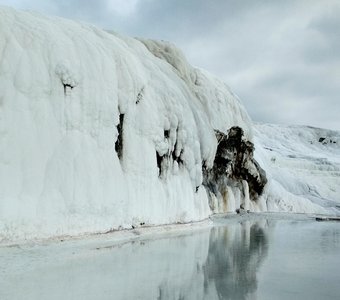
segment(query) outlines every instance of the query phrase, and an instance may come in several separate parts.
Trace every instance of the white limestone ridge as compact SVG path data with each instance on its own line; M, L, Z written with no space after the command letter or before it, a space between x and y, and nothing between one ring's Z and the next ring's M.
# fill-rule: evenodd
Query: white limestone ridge
M253 143L252 124L245 109L238 99L223 82L204 71L190 66L180 51L170 43L135 39L104 31L93 26L59 18L0 7L0 241L29 239L102 232L138 226L197 221L209 217L212 213L234 211L241 207L254 211L287 210L275 195L272 180L264 189L257 187L266 176L253 157ZM242 172L225 170L228 176L217 178L218 184L212 181L220 172L215 159L221 141L229 142L232 137L231 127L241 134L237 145L246 146L247 154L239 161L238 148L221 149L230 169L242 163ZM325 211L321 203L314 203L301 196L296 207L300 212ZM262 151L257 160L264 163L268 155Z

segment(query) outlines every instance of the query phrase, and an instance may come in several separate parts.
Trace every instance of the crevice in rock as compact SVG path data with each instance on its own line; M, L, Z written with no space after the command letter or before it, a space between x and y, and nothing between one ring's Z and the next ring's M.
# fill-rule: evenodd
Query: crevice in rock
M75 87L69 84L62 83L64 88L64 94L66 97L67 93L67 88L70 88L71 90Z
M164 138L167 139L170 137L170 130L164 130Z
M119 122L116 127L118 132L117 141L116 139L115 146L115 150L119 159L121 160L123 152L123 131L124 117L125 115L121 113L120 112L119 118Z
M157 165L159 171L158 176L161 177L162 173L162 163L165 158L165 155L162 155L162 156L157 152L159 151L156 151L156 155Z
M180 165L184 163L181 157L182 157L183 149L178 153L178 156L176 156L178 145L178 137L179 127L177 127L176 130L176 141L174 145L173 150L171 153L172 160L175 161ZM168 134L170 137L170 130Z
M181 151L178 157L177 158L175 151L176 153L176 147L177 143L176 142L174 149L174 150L171 154L171 156L174 162L175 160L178 164L179 165L184 163L181 157L181 156L183 152L183 148Z
M135 104L138 105L136 104L140 104L139 103L143 98L144 89L145 89L143 86L137 95Z
M177 149L178 146L177 139L175 143L169 150L166 153L161 155L156 149L156 156L157 166L159 170L159 177L167 178L166 177L167 171L172 170L173 165L174 167L174 162L178 163L178 167L179 167L184 164L184 162L182 158L183 150L182 148L179 152L179 149ZM164 140L168 140L169 144L170 142L170 131L169 129L165 129L163 133Z

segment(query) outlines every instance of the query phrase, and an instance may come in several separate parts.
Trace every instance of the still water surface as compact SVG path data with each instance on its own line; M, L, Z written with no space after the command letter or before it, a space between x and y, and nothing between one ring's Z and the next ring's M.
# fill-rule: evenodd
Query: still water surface
M46 245L19 247L0 247L0 299L177 299L340 299L340 222L325 222L288 220L256 219L223 223L222 219L214 226L187 231L178 235L153 239L148 238L122 244L102 247L97 245L75 242L66 242L61 245Z

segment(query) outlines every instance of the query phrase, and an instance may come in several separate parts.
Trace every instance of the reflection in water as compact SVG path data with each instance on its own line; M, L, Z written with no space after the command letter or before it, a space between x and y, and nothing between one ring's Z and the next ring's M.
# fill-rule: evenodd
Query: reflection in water
M116 299L210 299L244 299L255 291L257 286L256 273L266 255L268 246L268 238L265 233L266 222L248 222L232 224L226 226L210 227L197 231L189 231L179 236L143 240L110 247L101 247L73 242L27 249L14 248L0 249L0 265L7 266L0 273L0 299Z
M158 239L142 238L133 242L112 245L106 240L99 240L66 241L62 243L31 246L0 248L0 300L15 299L35 300L44 299L116 299L120 300L143 299L192 299L196 300L245 299L338 299L340 292L340 224L329 222L263 221L228 222L217 226L185 231L180 235L164 236Z
M268 240L264 228L267 222L252 222L248 221L241 224L236 224L225 227L216 227L211 229L208 256L204 268L205 282L204 280L205 293L206 299L212 299L215 288L218 297L214 297L220 299L246 299L257 290L257 281L256 274L259 267L266 256L268 251Z

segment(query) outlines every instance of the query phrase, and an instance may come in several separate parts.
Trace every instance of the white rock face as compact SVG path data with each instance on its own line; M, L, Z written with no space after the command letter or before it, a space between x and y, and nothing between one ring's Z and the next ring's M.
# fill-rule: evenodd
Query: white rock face
M223 82L204 71L191 66L180 51L170 43L135 39L104 31L92 26L54 17L49 17L0 7L0 241L10 241L57 236L104 232L116 229L202 220L216 212L234 212L242 206L254 211L335 212L335 202L339 202L339 134L335 144L327 134L322 142L318 143L319 134L309 128L287 128L264 125L256 126L255 158L268 173L269 181L264 193L256 202L248 197L253 194L247 181L229 185L229 179L223 179L220 186L226 186L217 199L203 184L203 168L213 167L217 146L216 132L227 134L229 129L236 126L242 128L244 141L253 142L252 124L246 111L238 99ZM257 164L253 162L247 167L249 176L258 176Z
M266 171L269 180L262 198L266 202L268 211L278 211L339 214L340 204L340 132L323 129L304 126L290 126L266 124L256 124L255 131L256 159Z
M144 224L160 224L195 221L206 218L211 214L205 189L202 185L202 160L210 167L213 163L217 143L213 129L225 132L232 126L242 126L248 139L252 139L251 125L247 112L225 84L204 71L191 67L178 49L166 42L141 41L106 32L92 26L58 18L17 11L2 7L0 13L0 239L23 239L100 232ZM120 137L122 145L120 160L115 150L115 143ZM163 160L158 167L156 152L159 156L172 155L175 159Z

